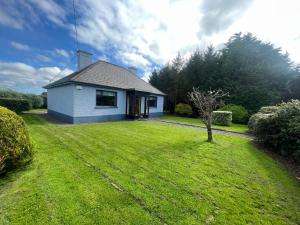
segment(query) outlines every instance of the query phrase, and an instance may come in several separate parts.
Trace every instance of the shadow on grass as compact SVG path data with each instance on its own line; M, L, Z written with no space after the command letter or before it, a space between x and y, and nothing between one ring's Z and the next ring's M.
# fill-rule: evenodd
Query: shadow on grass
M271 150L259 143L254 140L252 142L251 140L251 145L255 148L256 148L259 153L255 154L256 160L260 162L269 173L269 177L273 177L277 174L274 174L272 169L275 164L279 167L284 171L286 171L289 175L293 176L298 183L299 185L300 183L300 164L289 158L287 158ZM265 157L270 159L268 160L270 161L277 162L271 164L271 162L267 164L265 162L264 156Z
M24 174L33 169L33 160L31 160L29 161L23 165L20 166L0 175L0 192L2 192L6 189L10 188L11 186L9 185L21 178Z

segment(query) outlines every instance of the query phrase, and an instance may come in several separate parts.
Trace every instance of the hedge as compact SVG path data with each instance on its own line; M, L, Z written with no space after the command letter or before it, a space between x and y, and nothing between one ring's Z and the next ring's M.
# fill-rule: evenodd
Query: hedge
M186 104L181 103L177 104L175 108L175 112L177 115L184 116L191 116L193 112L192 109L192 107L191 106L187 104Z
M15 168L28 162L32 159L32 146L30 142L28 132L26 128L24 120L19 116L15 113L8 109L0 106L0 174L6 173L10 170Z
M18 92L11 90L0 90L0 98L13 99L21 99L26 100L29 102L30 106L30 108L40 108L42 107L44 103L43 100L43 96L39 95L31 94L27 94Z
M7 108L17 113L21 113L19 112L30 110L30 104L28 100L20 99L4 98L0 98L0 106L6 107Z
M243 106L239 105L231 104L229 104L224 106L218 111L231 111L232 113L232 120L234 123L247 124L249 119L249 114L247 110Z
M214 111L212 115L212 122L214 125L229 126L232 124L232 112L228 111Z
M251 117L248 124L249 130L256 136L256 140L261 143L268 147L273 151L278 153L284 156L289 157L299 162L300 162L300 100L293 100L286 103L282 103L275 107L264 107Z

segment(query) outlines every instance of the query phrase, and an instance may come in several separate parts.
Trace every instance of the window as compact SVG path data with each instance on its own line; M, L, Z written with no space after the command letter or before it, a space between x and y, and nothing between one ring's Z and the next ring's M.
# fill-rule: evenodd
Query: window
M97 90L96 93L96 106L117 106L117 92L107 91L101 90Z
M149 96L148 101L149 107L157 107L157 97L153 96Z

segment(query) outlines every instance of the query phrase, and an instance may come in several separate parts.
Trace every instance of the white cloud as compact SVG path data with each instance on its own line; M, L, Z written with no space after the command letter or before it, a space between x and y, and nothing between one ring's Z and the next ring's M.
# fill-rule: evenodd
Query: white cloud
M218 33L221 31L225 30L239 18L250 5L254 0L238 0L240 1L232 0L203 0L201 6L201 10L203 14L200 25L201 27L201 32L199 33L200 37L204 34L205 35L210 35L214 33Z
M137 53L131 52L123 52L125 53L120 53L120 55L119 57L122 61L124 63L128 64L128 65L140 68L144 68L150 65L150 62L142 55Z
M47 19L57 25L61 26L65 26L66 12L62 5L63 4L58 5L55 1L51 0L30 0L36 8L46 15ZM71 5L72 4L67 5L70 7Z
M17 63L0 62L0 76L1 84L5 83L6 85L10 85L11 88L12 85L23 84L34 86L38 86L40 87L51 82L55 80L63 77L73 72L67 68L63 70L57 67L46 67L36 68L27 64L21 63L15 62Z
M16 49L26 51L27 51L31 48L29 46L18 42L12 41L10 42L12 46Z
M136 63L141 66L148 65L147 58L156 63L163 64L176 55L178 51L182 51L200 43L197 37L198 25L200 19L199 10L200 5L198 1L160 1L159 8L156 1L145 1L129 1L125 2L115 1L85 1L79 9L78 32L79 41L90 45L101 51L105 51L113 48L117 50L116 57L125 62L132 63Z
M37 60L41 62L48 63L52 61L53 60L49 57L41 54L38 54L36 57Z
M58 48L54 49L54 53L58 55L62 56L66 58L69 58L70 56L68 52L66 50L62 49L56 49Z
M16 83L15 81L10 81L4 80L0 82L0 88L3 89L13 89L11 88L15 87Z
M31 28L31 26L40 23L45 22L45 17L49 21L58 26L62 26L62 27L66 26L66 20L67 12L64 8L63 1L58 4L52 0L32 0L24 1L12 0L7 1L1 1L0 14L0 25L22 30L23 29Z

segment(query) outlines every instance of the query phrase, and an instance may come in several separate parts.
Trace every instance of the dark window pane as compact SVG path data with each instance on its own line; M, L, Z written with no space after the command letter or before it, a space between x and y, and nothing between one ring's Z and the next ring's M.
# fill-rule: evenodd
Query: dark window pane
M149 96L149 100L148 101L149 107L157 107L157 97L153 96Z
M106 91L102 91L98 90L96 93L96 105L99 106L117 106L117 93L115 92Z

